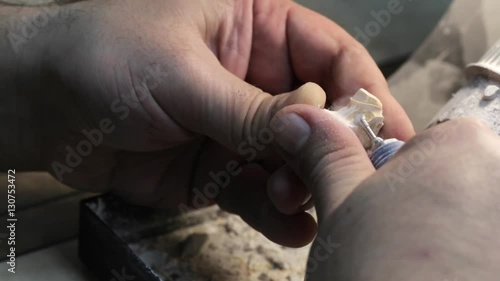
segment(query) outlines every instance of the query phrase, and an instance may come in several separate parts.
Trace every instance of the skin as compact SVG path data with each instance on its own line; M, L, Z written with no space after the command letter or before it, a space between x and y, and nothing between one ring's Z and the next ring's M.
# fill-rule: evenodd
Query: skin
M121 0L99 1L95 0L45 8L0 7L0 30L9 38L0 42L0 62L2 106L1 129L11 132L2 147L2 168L15 163L19 169L48 171L63 183L78 189L100 192L111 191L137 204L164 208L197 207L217 203L224 209L239 214L251 225L275 242L296 247L309 243L316 233L316 223L305 211L310 191L267 145L252 156L237 149L265 129L276 112L289 105L304 104L320 107L334 103L343 103L362 86L380 98L384 105L386 118L385 135L406 140L414 133L408 117L390 94L385 79L366 50L335 23L291 1L247 0L188 1L174 0ZM210 181L209 172L224 170L231 159L239 163L238 175L231 178L229 185L199 205L194 196ZM12 39L12 34L23 37L26 20L37 18L49 18L21 41ZM68 151L90 151L86 156L75 156ZM297 88L305 82L316 82Z
M309 205L305 203L311 195L319 216L319 229L310 256L319 263L308 271L308 280L494 280L499 276L500 196L498 189L500 171L499 138L475 120L452 121L423 133L412 139L395 158L376 173L365 152L351 131L319 107L332 103L342 103L360 87L366 88L383 100L387 120L384 134L406 140L414 134L411 125L403 111L390 96L385 81L366 51L334 23L290 1L116 1L87 1L49 9L63 19L52 18L18 49L8 40L0 40L1 127L6 134L2 144L2 168L14 164L27 170L46 170L73 187L96 191L113 191L138 204L160 207L178 207L180 203L192 203L193 194L208 181L209 171L219 171L232 159L238 159L240 172L212 200L225 209L236 213L272 240L290 246L301 246L311 241L316 233L316 222L304 211ZM111 118L115 127L83 161L59 178L53 162L65 163L66 145L75 148L85 137L81 131L98 129L105 118ZM294 115L282 130L276 130L273 140L282 159L269 148L263 149L250 161L238 152L238 146L277 120L285 121L290 114ZM39 8L0 7L0 29L5 34L22 27L22 18L47 13ZM128 103L128 116L121 121L122 111L114 112L111 106L115 101L124 102L128 96L141 95L141 103ZM140 87L150 67L157 67L155 83L147 84L144 91ZM318 257L325 241L333 242L333 250ZM409 171L400 170L407 161L417 161ZM303 82L317 82L305 86L294 91Z
M307 280L371 280L375 281L406 280L497 280L500 275L500 192L498 188L500 180L500 138L481 123L473 119L454 120L428 130L411 139L393 159L376 172L352 131L328 113L309 106L293 105L279 112L276 118L290 119L288 130L276 135L276 144L289 165L310 189L319 218L318 236L312 246L308 265ZM325 248L324 241L330 242L330 248Z

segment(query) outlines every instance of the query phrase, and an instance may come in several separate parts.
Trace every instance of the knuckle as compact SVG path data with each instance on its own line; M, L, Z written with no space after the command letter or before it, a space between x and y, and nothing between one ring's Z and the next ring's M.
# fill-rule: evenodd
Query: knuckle
M446 142L453 140L457 140L465 138L471 140L477 135L487 131L487 127L479 119L471 117L464 117L445 122L431 128L417 135L413 138L407 143L408 146L417 143L430 140L440 144Z
M483 122L476 118L472 117L464 117L456 120L456 122L460 122L464 131L481 131L487 129L486 125Z
M264 119L270 120L270 115L267 104L271 102L271 97L266 97L261 89L256 89L245 91L240 90L237 98L246 98L247 100L244 106L240 107L234 107L234 109L242 112L235 112L234 116L240 116L242 122L233 121L233 130L232 137L233 143L237 143L239 141L248 139L254 137L253 135L259 130L263 123Z
M444 156L454 158L459 152L463 153L472 151L472 147L477 152L482 149L485 149L491 142L491 136L495 136L479 119L468 117L451 120L429 129L417 135L413 138L401 149L399 154L409 156L419 153L425 155L425 159L433 161Z

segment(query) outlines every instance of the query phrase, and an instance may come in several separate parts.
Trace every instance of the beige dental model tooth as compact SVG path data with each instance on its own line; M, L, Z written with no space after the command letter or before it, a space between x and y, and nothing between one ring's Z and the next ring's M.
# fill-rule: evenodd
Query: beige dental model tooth
M351 97L349 103L342 107L336 108L338 107L330 108L331 112L344 121L346 125L352 129L366 149L371 148L372 144L369 138L362 128L358 124L356 117L361 114L365 115L367 121L375 134L378 134L380 130L384 125L383 108L382 104L379 99L364 89L359 89L355 95Z

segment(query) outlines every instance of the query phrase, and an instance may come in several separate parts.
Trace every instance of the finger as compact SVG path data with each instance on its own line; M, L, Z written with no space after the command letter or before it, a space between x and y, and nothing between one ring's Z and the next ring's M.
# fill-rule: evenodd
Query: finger
M294 71L290 61L290 56L288 48L288 43L286 39L286 27L287 15L291 1L283 0L277 0L273 1L254 1L253 8L252 36L251 41L251 53L247 71L246 80L255 85L273 94L286 92L294 89L298 81L294 74Z
M269 144L272 137L272 127L269 123L272 116L278 111L288 105L300 103L323 107L326 99L324 91L317 85L309 83L293 92L273 96L245 82L222 67L217 59L208 48L198 48L197 53L192 53L189 58L189 63L183 71L185 81L177 82L175 98L161 94L161 89L156 93L157 99L165 111L172 115L177 122L190 131L205 135L235 151L241 150L251 142L257 142L257 146ZM161 86L167 92L172 91L172 84L165 84Z
M217 202L222 209L238 214L246 222L273 242L289 247L301 247L306 245L312 241L316 234L316 223L313 217L304 211L293 215L286 215L281 213L275 208L267 195L266 188L266 181L269 177L269 174L256 164L251 164L244 167L241 174L237 176L217 199Z
M311 191L321 225L322 218L331 214L364 179L375 171L363 147L354 133L333 115L327 111L304 105L295 105L286 108L278 113L275 119L279 119L285 124L284 129L276 133L275 141L284 158Z
M217 198L229 187L234 185L234 181L235 177L242 173L242 166L246 161L239 155L229 150L212 140L205 140L202 151L200 151L194 170L190 189L190 198L188 205L197 209L204 208L216 203Z
M290 167L284 166L272 174L267 184L267 192L270 199L278 210L282 213L288 215L292 215L304 211L304 206L310 198L310 192L303 183L297 176Z
M189 196L189 187L193 177L193 167L196 163L198 150L203 140L197 139L183 145L161 151L149 152L132 152L124 151L117 153L116 160L111 185L115 194L117 194L135 204L152 207L177 209L179 205L188 202Z
M289 50L293 68L299 80L316 82L324 88L330 101L346 102L348 97L352 96L360 88L365 88L379 98L384 106L384 115L386 119L384 133L387 137L396 137L403 140L407 140L414 135L413 127L407 115L399 104L391 95L385 79L378 67L366 49L343 29L330 20L294 2L288 14L287 29Z
M316 232L316 223L310 215L304 212L296 212L291 216L280 213L273 205L267 194L266 187L270 174L262 167L256 164L240 164L246 162L239 155L232 153L215 142L206 142L198 160L196 171L193 175L193 186L188 206L196 208L202 208L216 202L223 210L240 215L247 223L273 241L280 244L293 247L304 246L312 240Z

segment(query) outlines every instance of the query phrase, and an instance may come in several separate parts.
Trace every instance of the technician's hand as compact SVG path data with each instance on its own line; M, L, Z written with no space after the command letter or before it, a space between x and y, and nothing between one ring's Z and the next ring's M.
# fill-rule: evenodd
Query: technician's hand
M289 121L288 130L276 135L276 142L288 163L311 190L319 218L318 235L311 249L308 264L308 280L337 280L341 281L374 280L497 280L500 275L500 151L500 138L480 123L472 119L450 121L416 136L389 162L376 173L365 152L353 133L340 122L324 111L304 105L295 105L278 112L278 118Z
M66 24L49 24L24 49L24 61L33 61L32 49L42 58L29 75L38 75L39 68L43 73L42 81L51 80L51 87L42 82L43 96L37 94L42 166L65 183L84 190L105 191L111 189L138 204L176 208L182 203L196 207L218 201L223 208L237 213L273 240L291 246L300 246L310 241L315 234L315 222L300 207L308 196L299 182L295 188L285 188L284 195L272 200L278 208L271 206L266 189L266 181L276 166L271 153L260 147L269 139L262 130L268 127L270 119L279 109L291 104L302 103L320 107L325 105L325 93L313 84L290 94L274 95L291 91L303 82L316 82L325 90L327 103L342 103L360 87L368 89L383 101L387 118L385 135L407 139L413 132L410 122L401 108L391 96L383 76L365 49L333 22L291 1L282 0L198 1L169 0L83 1L60 8L70 16ZM231 168L239 177L220 178L219 190L204 187L215 180L209 172L227 171L229 159L236 159L241 166ZM263 166L252 164L266 156ZM275 216L276 221L265 218Z

